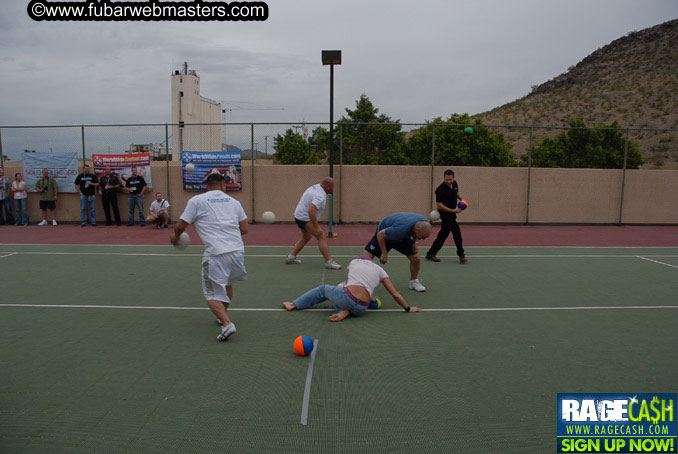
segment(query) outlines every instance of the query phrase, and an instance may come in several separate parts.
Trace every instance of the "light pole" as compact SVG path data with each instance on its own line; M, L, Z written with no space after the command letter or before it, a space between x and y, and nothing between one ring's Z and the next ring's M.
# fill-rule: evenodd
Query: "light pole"
M330 114L329 137L329 176L333 179L333 108L334 86L334 65L341 65L341 50L322 50L321 54L322 60L322 65L330 65ZM328 237L333 239L332 225L333 227L333 194L330 194L329 217L329 232Z

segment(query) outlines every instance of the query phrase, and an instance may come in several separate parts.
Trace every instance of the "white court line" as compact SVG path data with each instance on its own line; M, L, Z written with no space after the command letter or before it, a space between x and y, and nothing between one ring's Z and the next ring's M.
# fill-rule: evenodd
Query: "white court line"
M308 414L308 410L310 397L311 383L314 363L318 345L318 339L314 339L314 345L309 364L307 374L305 385L301 417L301 425L307 425Z
M0 256L0 259L3 258L9 257L18 254L15 252L13 253L6 253L6 255L4 255Z
M669 264L655 260L650 259L642 256L636 256L637 258L648 261L663 265L678 269L678 266Z
M545 246L541 245L535 246L498 246L467 246L467 248L478 249L657 249L678 248L678 245L674 246L554 246ZM154 244L145 245L135 244L63 244L51 243L47 244L43 243L0 243L0 245L9 246L37 246L44 247L55 246L78 247L80 246L87 247L172 247L168 244L166 245ZM285 248L290 249L288 245L245 245L245 248ZM331 246L333 248L354 248L358 247L363 248L366 244L349 245ZM204 246L198 245L188 246L189 249L196 248L201 248Z
M106 252L50 252L28 251L17 251L11 252L0 252L0 254L21 255L60 255L67 256L72 255L76 256L85 255L125 256L174 257L202 257L204 254L184 254L162 253L128 253ZM595 254L494 254L489 255L466 255L470 258L638 258L641 256L636 255L614 254L615 255ZM246 257L281 258L285 257L285 254L245 254ZM678 255L663 255L647 254L644 256L673 258L678 257ZM341 258L354 258L358 255L353 254L349 255L334 255L334 257ZM317 255L301 255L298 257L309 258L319 258L323 256L319 254ZM439 255L438 258L457 258L457 255ZM407 258L403 255L399 254L397 255L389 256L389 258Z
M663 309L678 309L678 306L571 306L569 307L509 307L487 308L443 308L421 309L425 312L483 312L526 311L595 310L622 310ZM95 305L52 305L0 303L0 307L55 308L75 308L98 309L167 310L210 310L206 307L170 307L148 306L117 306ZM229 307L229 311L258 312L286 312L285 308L245 308ZM403 309L379 309L377 310L371 310L368 312L403 312ZM321 312L334 311L334 309L328 308L322 309L307 309L303 311L316 311Z

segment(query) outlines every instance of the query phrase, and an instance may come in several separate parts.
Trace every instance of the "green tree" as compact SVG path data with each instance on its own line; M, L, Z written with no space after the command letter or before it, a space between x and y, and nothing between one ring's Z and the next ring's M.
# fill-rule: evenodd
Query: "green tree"
M286 130L284 135L278 134L274 139L274 146L275 152L273 156L275 160L278 164L318 164L320 161L318 151L313 149L309 143L299 134L295 132L291 128Z
M558 135L554 138L546 138L532 151L532 165L536 167L588 168L623 168L625 148L625 135L616 121L609 125L601 125L588 129L583 119L578 119L568 123L572 128ZM630 140L628 145L627 168L638 169L643 161L638 144ZM524 153L521 157L522 164L526 165L528 161L528 154Z
M308 138L308 142L311 148L316 154L321 161L325 162L329 162L329 130L325 128L318 126L312 132ZM333 137L334 149L334 163L338 163L339 161L338 131L335 128Z
M511 152L512 144L506 140L502 134L482 125L482 120L478 119L472 124L470 117L466 114L453 114L446 121L439 117L434 119L425 126L412 132L407 143L406 152L411 164L418 165L430 165L433 139L433 131L435 127L435 165L488 166L498 167L515 165L515 161ZM473 127L473 134L469 135L464 133L464 129L469 126Z
M343 138L343 163L348 164L375 164L388 165L409 163L404 150L404 137L398 120L393 120L385 114L379 114L379 109L375 107L366 95L362 94L356 102L356 108L353 110L346 108L346 114L338 122Z

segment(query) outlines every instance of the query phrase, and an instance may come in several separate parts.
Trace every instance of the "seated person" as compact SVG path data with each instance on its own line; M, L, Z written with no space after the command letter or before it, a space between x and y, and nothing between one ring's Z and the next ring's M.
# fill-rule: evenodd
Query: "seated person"
M169 220L169 210L170 204L166 200L162 198L162 194L158 191L155 196L156 200L153 201L150 206L150 211L147 216L151 222L156 222L156 228L160 228L164 227L166 229L168 228Z

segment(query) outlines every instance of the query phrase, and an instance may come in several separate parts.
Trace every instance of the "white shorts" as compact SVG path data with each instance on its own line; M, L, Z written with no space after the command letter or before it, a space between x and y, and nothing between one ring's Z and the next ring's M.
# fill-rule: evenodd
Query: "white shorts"
M244 251L234 251L216 256L204 256L202 263L202 282L203 292L206 300L218 300L226 303L230 303L229 297L227 296L226 287L237 281L247 281L247 274L244 262Z

